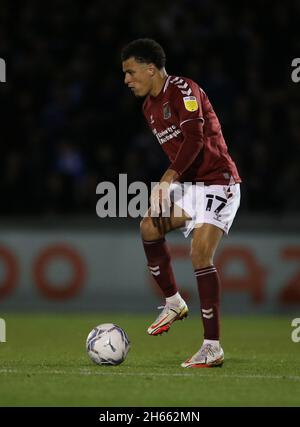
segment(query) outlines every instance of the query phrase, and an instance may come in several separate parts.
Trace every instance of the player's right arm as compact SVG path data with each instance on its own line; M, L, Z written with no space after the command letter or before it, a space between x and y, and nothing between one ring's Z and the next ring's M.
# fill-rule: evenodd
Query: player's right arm
M181 90L179 85L174 87L172 101L172 105L178 115L180 126L184 139L174 161L170 166L169 169L174 170L179 177L189 168L203 147L203 142L204 138L203 129L204 121L202 108L201 89L193 82L188 80L188 87Z

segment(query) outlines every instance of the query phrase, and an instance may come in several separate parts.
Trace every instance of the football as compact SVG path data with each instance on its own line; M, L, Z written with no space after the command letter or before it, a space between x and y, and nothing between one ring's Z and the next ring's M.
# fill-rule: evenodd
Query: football
M96 326L89 334L86 341L86 348L88 355L93 362L99 365L120 365L126 358L131 345L127 333L120 327L111 323L107 323Z

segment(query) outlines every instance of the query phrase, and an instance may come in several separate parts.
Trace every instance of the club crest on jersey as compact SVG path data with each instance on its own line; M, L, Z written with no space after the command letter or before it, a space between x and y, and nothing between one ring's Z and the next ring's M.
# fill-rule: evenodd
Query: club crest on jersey
M163 118L166 120L170 118L171 116L171 110L168 102L163 104Z
M192 112L197 110L198 109L198 105L197 100L195 96L186 96L188 97L183 97L183 99L186 110Z

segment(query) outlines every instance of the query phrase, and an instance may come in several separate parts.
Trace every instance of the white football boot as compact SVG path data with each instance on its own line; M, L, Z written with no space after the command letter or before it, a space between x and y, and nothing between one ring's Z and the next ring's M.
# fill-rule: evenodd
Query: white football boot
M222 366L224 359L224 352L220 345L213 345L206 343L208 344L203 344L200 350L191 357L181 364L182 367L187 368L206 368L218 366Z
M180 305L167 304L163 307L158 307L159 309L164 308L160 314L147 330L149 335L158 335L168 331L173 322L184 319L188 314L188 308L185 302L184 303L183 299Z

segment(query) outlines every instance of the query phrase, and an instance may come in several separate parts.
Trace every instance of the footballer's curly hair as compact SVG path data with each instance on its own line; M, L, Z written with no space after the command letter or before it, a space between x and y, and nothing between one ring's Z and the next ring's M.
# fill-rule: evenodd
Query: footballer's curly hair
M160 44L154 40L149 38L141 38L132 41L123 48L121 54L122 62L132 57L138 62L147 64L152 63L160 70L165 67L166 60L166 56L164 51Z

